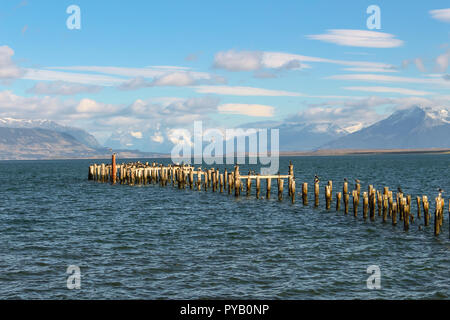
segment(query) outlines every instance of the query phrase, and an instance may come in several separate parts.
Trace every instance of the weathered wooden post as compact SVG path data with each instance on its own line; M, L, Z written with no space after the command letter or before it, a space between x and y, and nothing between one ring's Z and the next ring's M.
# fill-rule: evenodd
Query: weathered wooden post
M292 203L295 203L295 195L296 191L296 187L295 183L296 184L294 179L292 179L291 186L291 192L292 190L291 195Z
M429 212L429 205L427 196L424 195L422 198L423 207L424 215L424 226L428 226L429 224L429 217L430 219Z
M260 174L258 173L256 180L256 196L259 200L260 196Z
M333 184L332 180L329 180L328 182L330 197L330 203L332 199L332 194Z
M289 196L293 197L292 196L292 184L294 180L294 167L291 160L290 160L288 173L289 177L288 181L289 187Z
M367 219L368 209L369 201L368 194L367 192L363 192L363 217L365 221ZM372 214L371 217L372 219ZM370 188L369 189L370 191Z
M283 188L284 180L279 178L277 179L278 183L278 200L281 201L283 197Z
M383 195L383 223L385 223L387 222L388 210L388 194L386 191Z
M233 183L233 173L229 173L228 176L228 194L231 194Z
M235 179L235 195L237 198L240 194L240 185L241 183L240 178L239 167L237 164L235 167L234 181Z
M389 207L388 214L389 212L389 217L393 216L392 215L393 207L393 196L392 191L389 191L388 194L388 199Z
M314 185L315 201L315 207L318 207L319 205L319 182L317 181L316 180Z
M397 210L398 206L396 201L393 202L392 213L392 225L396 226L397 224Z
M94 180L94 166L92 165L89 166L88 180Z
M270 199L271 189L271 179L270 177L266 179L266 188L267 186L266 197L268 199Z
M224 185L224 174L220 174L219 178L220 180L220 193L223 193Z
M329 185L326 185L325 188L325 198L326 206L326 210L329 210L331 205L331 190Z
M249 170L248 175L246 186L246 196L250 196L251 192L251 179L250 177L251 173Z
M340 209L340 205L342 194L341 192L337 192L336 195L336 211L339 211Z
M383 204L383 200L382 195L380 191L377 191L377 202L378 216L381 216L382 208Z
M441 224L440 220L441 208L442 204L441 199L442 198L439 197L435 198L435 205L436 205L435 209L434 228L434 233L437 237L440 233L440 228Z
M421 200L420 196L416 196L417 208L417 218L420 219L421 217Z
M357 190L353 190L352 192L353 204L353 209L354 217L357 217L358 207L359 201L358 192Z
M344 201L344 213L347 214L348 214L348 204L349 200L348 187L348 183L346 180L343 185L343 192L342 190Z
M302 185L302 197L303 205L308 205L308 183L304 182Z
M404 205L404 230L407 231L409 230L409 226L410 218L409 213L410 207L406 202Z

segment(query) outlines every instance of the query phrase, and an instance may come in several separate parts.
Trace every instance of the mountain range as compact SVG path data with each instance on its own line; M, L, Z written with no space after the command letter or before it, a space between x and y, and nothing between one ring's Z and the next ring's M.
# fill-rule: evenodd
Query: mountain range
M245 128L278 128L280 135L280 152L309 151L322 152L326 150L357 150L430 149L450 149L450 114L447 108L428 108L416 106L406 109L398 110L386 118L360 130L351 132L330 122L313 123L301 122L277 122L273 121L253 123L241 127ZM126 132L122 131L113 133L104 146L100 145L94 136L79 128L64 126L48 120L23 120L7 118L0 118L0 160L11 159L49 159L72 158L105 158L111 155L110 147L123 158L130 157L149 157L168 156L173 146L167 139L162 143L155 139L156 133L151 131L143 132Z

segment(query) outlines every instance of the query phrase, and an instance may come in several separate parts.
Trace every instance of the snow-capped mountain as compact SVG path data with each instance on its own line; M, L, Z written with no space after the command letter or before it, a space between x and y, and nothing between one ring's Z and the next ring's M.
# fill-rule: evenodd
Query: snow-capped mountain
M95 137L83 130L78 128L60 125L54 121L46 120L28 120L22 119L4 118L0 118L0 127L11 128L43 129L55 131L60 133L64 133L68 134L72 136L81 143L85 145L90 148L100 148L102 147L98 142Z
M416 106L410 108L396 111L390 116L368 127L322 145L319 149L411 149L434 148L450 148L450 114L448 108L444 107L438 108L429 108Z

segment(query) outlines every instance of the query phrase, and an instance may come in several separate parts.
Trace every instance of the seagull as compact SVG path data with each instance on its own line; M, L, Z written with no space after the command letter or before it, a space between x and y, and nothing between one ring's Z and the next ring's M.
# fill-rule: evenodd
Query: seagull
M442 193L444 193L444 190L440 188L438 189L439 195L438 195L441 199Z
M399 193L403 193L403 192L400 186L397 188L397 190Z
M346 178L344 178L344 182L348 182L348 179Z
M361 183L360 182L360 180L355 178L356 179L354 179L357 184Z
M318 176L316 174L314 177L314 182L316 183L320 182L320 180Z

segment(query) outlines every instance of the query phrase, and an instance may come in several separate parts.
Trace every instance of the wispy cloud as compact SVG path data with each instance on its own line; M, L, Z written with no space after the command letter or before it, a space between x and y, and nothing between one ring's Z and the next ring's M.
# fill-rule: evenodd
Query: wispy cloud
M55 81L51 82L40 82L36 83L33 87L27 90L28 93L41 94L48 95L46 94L55 95L73 95L83 93L98 93L102 88L101 86L91 85L84 85L75 83L71 83L62 81Z
M156 77L151 81L147 81L144 77L139 77L126 81L119 86L119 89L124 90L133 90L141 88L149 87L164 86L175 86L180 87L212 83L211 84L221 83L225 83L226 81L223 77L212 75L195 73L191 72L177 71L176 72L172 72Z
M403 41L395 38L395 35L381 32L364 30L342 29L330 29L325 34L309 35L306 38L333 43L344 46L362 47L379 48L390 48L402 46Z
M102 75L86 73L65 72L41 69L25 69L25 73L21 79L44 81L59 81L82 84L91 85L111 86L118 85L125 80L116 77L112 77L107 75Z
M274 107L266 105L252 104L236 104L233 103L229 104L223 104L218 107L218 112L226 114L233 114L250 116L255 117L272 117L274 114Z
M435 19L444 22L450 23L450 8L446 8L444 9L438 9L429 11L429 12L433 19Z
M240 51L231 50L219 52L215 55L214 64L215 68L221 68L230 71L257 71L263 69L275 69L279 70L286 69L306 69L312 67L304 62L327 63L351 67L368 68L383 70L392 70L396 69L394 65L378 62L362 61L340 60L331 59L307 56L296 54L277 52L249 51Z
M416 90L401 88L388 87L378 86L353 86L349 87L344 87L343 89L347 90L356 91L368 92L385 93L394 93L406 95L421 96L427 95L431 95L432 93L431 92Z
M353 68L344 68L343 70L347 71L358 72L365 72L382 73L394 73L398 72L398 70L391 68L368 68L357 67Z
M303 96L299 93L280 90L274 90L259 88L252 87L234 86L197 86L193 88L195 88L196 92L200 93L213 94L228 95L239 96L289 96L293 97L298 96Z
M327 77L327 79L344 80L369 81L391 83L410 83L423 84L436 85L445 87L449 87L450 84L443 79L427 78L419 78L405 77L384 75L374 74L346 74L344 75L335 75Z

